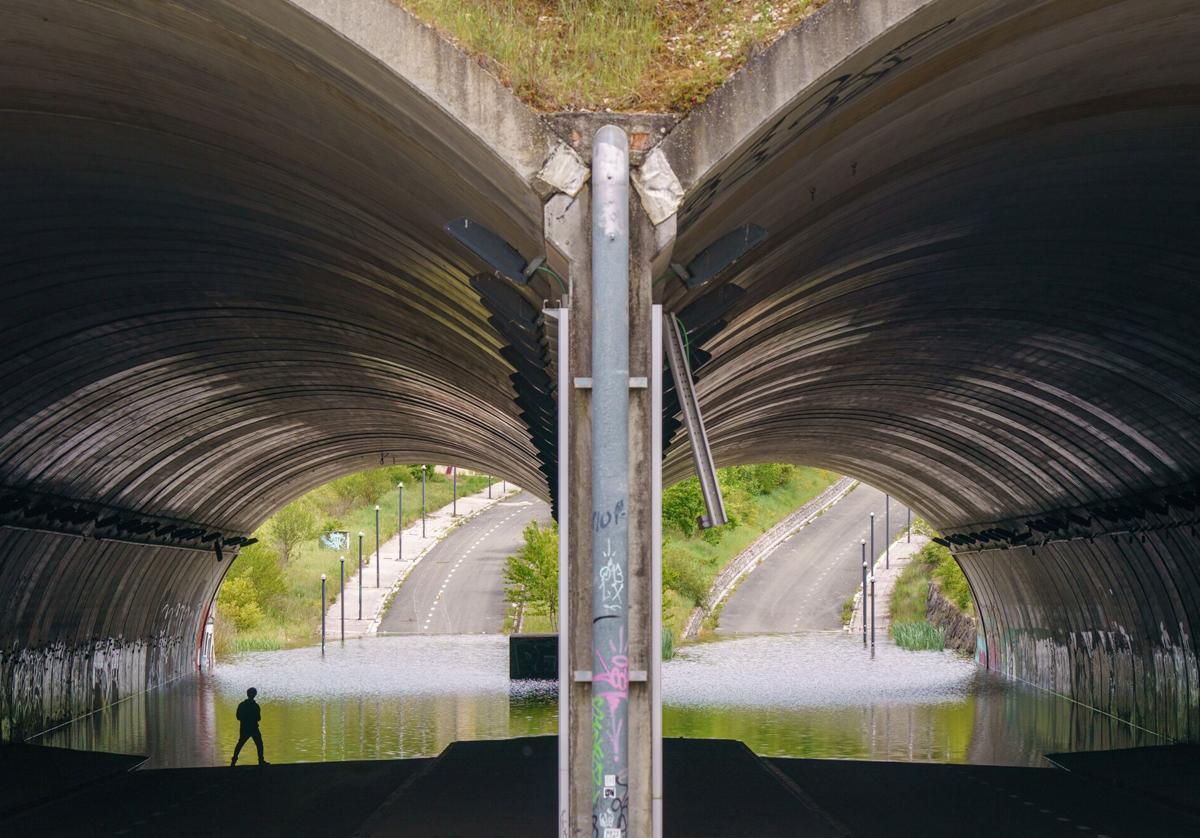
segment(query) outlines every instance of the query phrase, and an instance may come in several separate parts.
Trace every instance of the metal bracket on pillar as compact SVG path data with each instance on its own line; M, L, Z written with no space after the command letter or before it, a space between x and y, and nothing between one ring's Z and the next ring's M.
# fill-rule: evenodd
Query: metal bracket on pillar
M682 328L675 317L668 315L665 319L666 327L664 338L669 366L691 446L695 468L708 515L700 517L700 526L704 529L724 525L727 519L715 466L713 461L688 362Z
M573 674L573 680L578 683L588 683L592 682L592 674L591 670L575 670ZM628 681L633 682L644 682L648 681L648 674L647 670L629 670L628 677Z
M647 389L648 385L648 381L647 377L641 376L634 376L629 378L629 389ZM576 377L573 382L576 389L583 389L588 390L592 389L593 381L592 377Z

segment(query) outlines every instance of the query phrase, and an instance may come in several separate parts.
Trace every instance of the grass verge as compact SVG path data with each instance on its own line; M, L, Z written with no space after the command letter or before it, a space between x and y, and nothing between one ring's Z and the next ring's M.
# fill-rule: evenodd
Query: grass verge
M394 0L481 62L528 104L545 111L597 110L685 112L700 102L750 59L827 0Z

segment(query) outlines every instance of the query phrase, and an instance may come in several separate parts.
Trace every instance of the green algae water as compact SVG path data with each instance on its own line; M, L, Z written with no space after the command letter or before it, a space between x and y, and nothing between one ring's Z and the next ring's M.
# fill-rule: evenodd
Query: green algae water
M1163 740L1070 701L984 672L971 661L947 652L907 652L887 642L870 654L858 639L837 632L730 638L683 648L664 667L664 736L739 739L760 755L774 756L1021 765L1040 765L1044 753L1163 744ZM124 701L35 738L37 744L148 755L147 768L227 765L239 732L234 710L249 685L258 688L267 759L276 763L436 756L452 741L554 734L558 723L554 683L509 681L505 636L388 636L328 645L324 658L317 648L242 654L209 673L185 679ZM252 745L240 761L254 762Z

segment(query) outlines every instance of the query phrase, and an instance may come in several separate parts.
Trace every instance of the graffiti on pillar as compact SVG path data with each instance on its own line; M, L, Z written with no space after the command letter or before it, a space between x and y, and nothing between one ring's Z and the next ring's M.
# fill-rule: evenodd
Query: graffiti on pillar
M616 561L616 555L612 548L610 540L606 540L606 544L602 554L605 561L600 570L600 591L603 607L610 612L619 612L623 606L623 597L625 585L624 573L621 567Z
M592 518L593 532L600 532L610 527L619 523L627 517L624 499L617 501L611 510L593 511Z
M592 755L593 807L600 798L604 769L603 729L604 723L604 698L600 696L592 696L592 725L593 751Z
M606 771L607 766L621 766L624 758L623 743L627 732L624 728L622 706L627 704L629 693L629 670L628 643L623 629L606 649L596 649L593 676L592 722L593 742L593 827L596 838L623 837L627 819L628 795L627 778L621 769L612 774Z

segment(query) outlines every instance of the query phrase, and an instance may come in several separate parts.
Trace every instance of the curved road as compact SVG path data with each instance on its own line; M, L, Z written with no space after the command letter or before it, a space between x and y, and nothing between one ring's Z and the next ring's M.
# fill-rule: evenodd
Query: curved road
M419 561L399 588L379 627L379 634L419 633L424 634L500 633L506 608L504 596L503 570L505 559L516 552L522 543L522 531L533 519L544 525L550 521L549 506L528 493L522 492L489 508L451 532Z
M778 547L744 579L726 602L721 614L717 634L781 633L805 630L840 630L842 604L861 584L860 539L869 539L869 513L876 512L876 553L883 554L885 493L860 483L845 497ZM891 530L893 538L906 528L906 507L892 499L891 506Z

